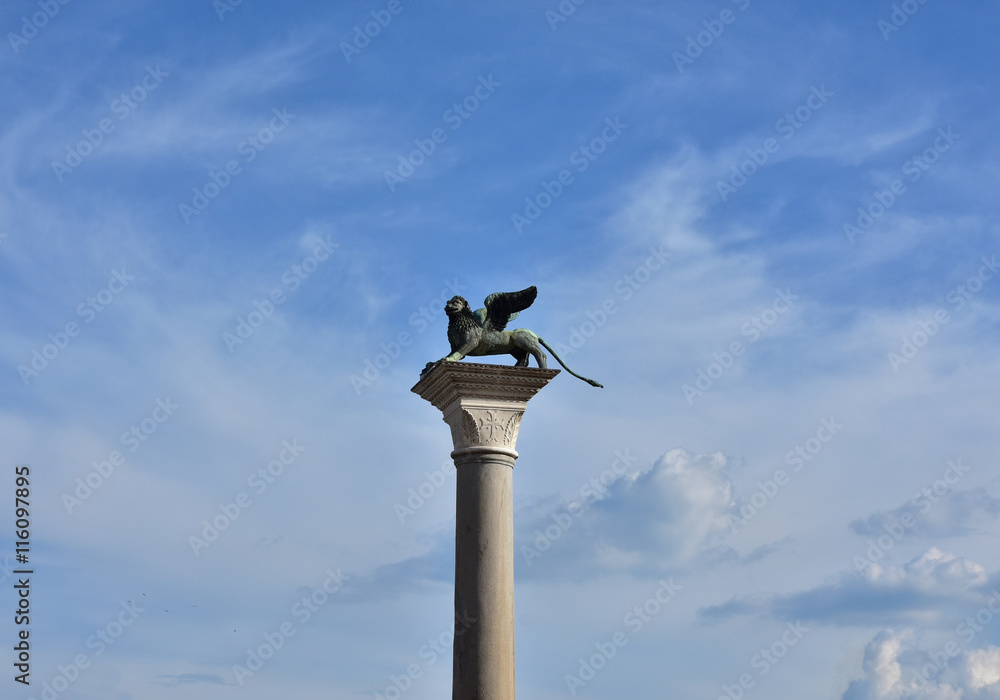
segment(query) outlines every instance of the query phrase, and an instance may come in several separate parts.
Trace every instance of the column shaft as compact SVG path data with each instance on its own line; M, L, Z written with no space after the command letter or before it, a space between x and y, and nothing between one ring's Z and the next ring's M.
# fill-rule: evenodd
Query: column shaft
M514 641L514 559L512 486L518 431L527 402L557 374L559 370L451 362L439 364L411 389L439 409L451 430L457 476L455 623L453 662L453 700L515 700Z
M457 472L455 622L453 681L453 700L514 700L514 608L512 487L514 459L510 454L487 454L460 456L455 460Z

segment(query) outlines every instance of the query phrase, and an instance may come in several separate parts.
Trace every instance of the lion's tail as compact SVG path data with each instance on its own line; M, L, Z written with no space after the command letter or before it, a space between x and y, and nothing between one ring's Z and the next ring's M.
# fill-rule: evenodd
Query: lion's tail
M594 380L581 376L568 367L551 346L539 336L538 340L541 345L548 350L564 369L572 375L580 379L597 388L604 388L603 385Z

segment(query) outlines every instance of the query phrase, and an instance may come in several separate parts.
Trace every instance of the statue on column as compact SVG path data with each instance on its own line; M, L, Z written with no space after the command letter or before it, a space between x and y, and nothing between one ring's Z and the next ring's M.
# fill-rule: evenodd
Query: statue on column
M484 302L485 307L473 312L466 299L456 295L445 304L445 311L449 319L448 338L452 353L437 361L427 363L421 374L421 379L441 362L456 362L468 356L498 355L511 354L516 360L515 366L526 368L532 355L541 369L547 369L547 359L542 347L548 350L567 372L595 387L604 388L600 383L582 376L570 369L551 346L533 331L523 328L505 331L506 325L534 302L538 289L533 286L517 292L499 292L489 295Z

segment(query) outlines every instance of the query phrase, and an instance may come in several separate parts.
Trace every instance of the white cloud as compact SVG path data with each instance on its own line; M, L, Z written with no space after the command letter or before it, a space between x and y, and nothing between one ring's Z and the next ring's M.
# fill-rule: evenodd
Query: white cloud
M719 166L709 162L696 148L689 146L684 148L669 162L659 167L651 169L629 186L627 202L621 213L609 221L609 229L619 236L623 229L640 242L656 240L665 241L672 249L683 252L709 253L713 247L707 238L698 232L694 224L704 215L706 185Z
M761 613L787 620L803 619L838 626L870 626L876 624L925 627L942 629L951 625L958 612L983 604L989 595L984 591L990 579L987 570L979 563L932 547L901 567L869 562L860 574L854 571L841 572L833 581L811 589L795 593L739 596L724 604L705 608L699 612L706 619L728 618L735 615Z
M952 640L952 646L943 645L936 647L921 644L920 636L914 629L907 628L900 630L882 629L866 647L862 668L864 676L852 682L841 700L994 700L1000 697L1000 647L990 646L974 649L962 649Z
M628 529L652 526L656 537L664 548L674 552L680 561L690 561L716 536L727 529L727 518L732 502L732 485L728 475L727 458L721 452L710 455L696 455L683 449L673 449L661 457L649 471L623 484L620 489L621 511L634 514L634 519ZM622 537L622 547L629 541Z
M962 671L963 679L970 689L990 693L989 697L1000 698L1000 647L991 646L971 651L964 656Z
M890 580L903 582L907 577L917 589L946 593L950 590L966 591L986 583L988 579L985 567L969 559L960 559L933 546L922 555L907 563L900 572L893 570Z
M852 521L849 526L854 533L864 536L878 536L900 521L901 517L908 514L914 518L913 534L929 538L954 537L967 534L972 530L971 525L982 514L994 520L1000 515L1000 499L991 495L986 487L979 487L963 491L949 491L943 495L933 494L935 501L917 495L908 503L889 511L879 511L866 518Z
M599 485L599 477L582 487L580 500L543 507L537 504L530 510L532 518L517 518L519 530L515 543L529 567L524 574L552 575L554 570L588 570L594 574L624 571L654 573L691 565L718 545L718 537L728 530L728 514L733 501L727 458L721 453L700 456L680 447L667 452L646 470L627 473L603 486ZM562 515L573 513L561 521L567 525L557 539L545 534ZM538 552L537 560L525 547ZM539 535L545 536L539 547Z

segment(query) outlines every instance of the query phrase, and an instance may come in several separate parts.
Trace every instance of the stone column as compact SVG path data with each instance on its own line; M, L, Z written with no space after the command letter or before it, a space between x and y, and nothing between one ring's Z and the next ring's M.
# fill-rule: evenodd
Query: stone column
M514 564L512 481L517 433L527 402L560 371L523 367L450 362L440 364L411 389L439 409L451 429L454 450L451 454L457 469L455 618L453 665L453 700L514 700Z

